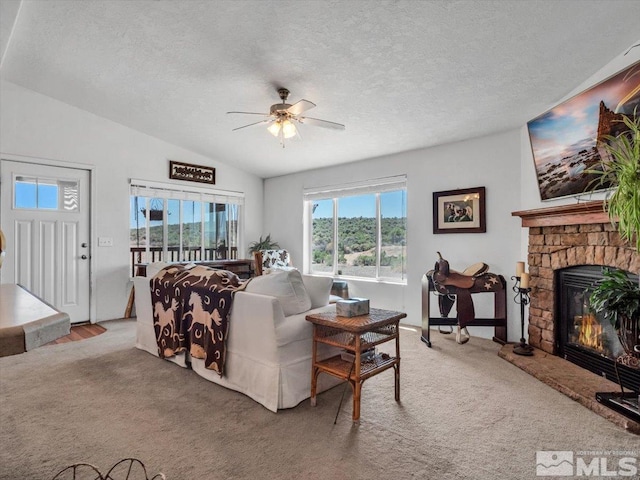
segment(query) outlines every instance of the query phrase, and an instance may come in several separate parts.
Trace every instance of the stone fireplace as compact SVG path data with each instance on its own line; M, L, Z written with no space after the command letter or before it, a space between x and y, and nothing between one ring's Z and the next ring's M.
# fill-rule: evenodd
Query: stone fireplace
M528 337L531 345L551 354L557 354L556 309L556 271L574 266L592 265L613 267L637 274L640 272L640 255L629 245L623 242L602 208L602 202L589 202L587 203L512 213L522 218L523 227L529 227L528 262L532 292L529 313Z
M640 434L640 424L615 418L595 401L596 392L602 390L603 377L615 381L613 377L619 377L618 367L611 360L606 368L616 369L615 372L599 370L600 366L586 366L584 358L573 359L575 350L571 344L576 338L569 330L575 327L575 323L587 323L586 308L573 306L567 311L560 301L564 292L574 297L593 281L593 275L599 274L603 266L616 268L638 275L640 271L640 256L631 245L624 243L604 212L601 201L515 212L511 215L522 217L522 227L529 227L527 262L529 266L531 294L529 310L528 342L542 352L527 358L511 354L509 348L504 348L500 355L541 379L548 377L549 369L556 369L561 377L567 380L568 376L559 372L568 370L566 359L581 367L576 371L573 366L569 387L560 381L547 379L547 383L604 416L627 428ZM537 363L548 362L551 357L565 365L537 367ZM631 384L637 388L639 378L637 370L632 370ZM599 344L585 350L596 349L595 362L606 356L598 353ZM577 283L568 287L561 287L566 278ZM570 325L562 325L561 321L567 321ZM544 373L538 373L540 368L546 369ZM582 384L590 386L582 391ZM547 358L542 351L552 355ZM605 351L612 347L602 346ZM575 374L581 370L585 374Z

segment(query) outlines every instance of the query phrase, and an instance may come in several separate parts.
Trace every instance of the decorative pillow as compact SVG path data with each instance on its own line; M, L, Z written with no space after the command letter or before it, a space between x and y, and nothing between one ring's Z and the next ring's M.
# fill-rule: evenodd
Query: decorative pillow
M253 278L248 284L245 291L250 293L254 293L272 296L278 299L283 309L285 317L307 311L311 308L311 300L305 288L300 272L296 270L276 272L269 275L264 275Z
M326 277L307 275L302 275L303 283L311 301L311 309L322 307L329 304L330 297L330 293L333 283L333 279L330 277Z
M285 250L262 250L262 264L263 268L282 267L290 265L290 257L289 253Z

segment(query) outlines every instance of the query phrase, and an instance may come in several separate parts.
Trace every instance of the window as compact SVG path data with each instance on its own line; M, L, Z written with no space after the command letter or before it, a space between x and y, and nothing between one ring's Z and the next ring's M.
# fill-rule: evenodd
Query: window
M338 273L342 275L376 278L377 248L377 230L376 195L372 194L349 196L337 199L338 215L337 214L338 232L337 242L338 248Z
M20 176L16 176L14 180L14 208L19 209L31 209L70 212L77 212L79 207L78 199L79 185L77 180L71 180L67 181L61 180Z
M309 273L406 282L406 176L389 178L356 185L307 190L304 195L309 231L307 237L307 250L309 254Z
M333 273L334 217L334 201L329 199L313 201L312 208L312 241L310 242L311 248L311 273Z
M130 245L132 274L135 274L135 264L157 261L175 262L190 261L208 261L238 258L238 253L241 206L244 202L244 195L233 192L216 192L206 188L196 187L183 190L162 184L132 180L130 203Z

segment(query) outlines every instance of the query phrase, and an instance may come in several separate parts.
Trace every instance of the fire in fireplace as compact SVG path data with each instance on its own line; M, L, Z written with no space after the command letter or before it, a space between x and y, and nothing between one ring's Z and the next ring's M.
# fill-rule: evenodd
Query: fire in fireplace
M558 355L580 366L621 385L621 390L626 389L633 391L629 395L636 403L636 414L640 419L640 412L637 412L638 398L640 394L640 370L628 367L620 362L624 359L624 350L612 325L603 315L594 313L589 306L589 296L595 282L602 278L602 268L598 266L576 266L556 271L556 329L557 335L556 344ZM630 278L637 282L637 276L629 274Z
M604 354L608 356L610 350L604 328L601 322L602 320L597 318L595 314L589 312L585 313L583 308L583 315L577 315L573 317L573 329L574 333L569 340L587 348L594 350L598 353Z
M568 291L570 292L566 307L566 322L567 336L560 341L561 349L565 350L567 346L585 350L600 356L604 356L614 361L624 354L623 348L611 323L600 313L596 314L590 308L588 300L588 286L575 288L575 285L569 285Z

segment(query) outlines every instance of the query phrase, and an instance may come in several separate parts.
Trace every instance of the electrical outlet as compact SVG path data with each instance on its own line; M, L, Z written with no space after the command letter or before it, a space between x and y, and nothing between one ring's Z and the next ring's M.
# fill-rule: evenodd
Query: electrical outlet
M113 238L111 237L99 237L98 240L98 246L101 247L112 247L113 245Z

